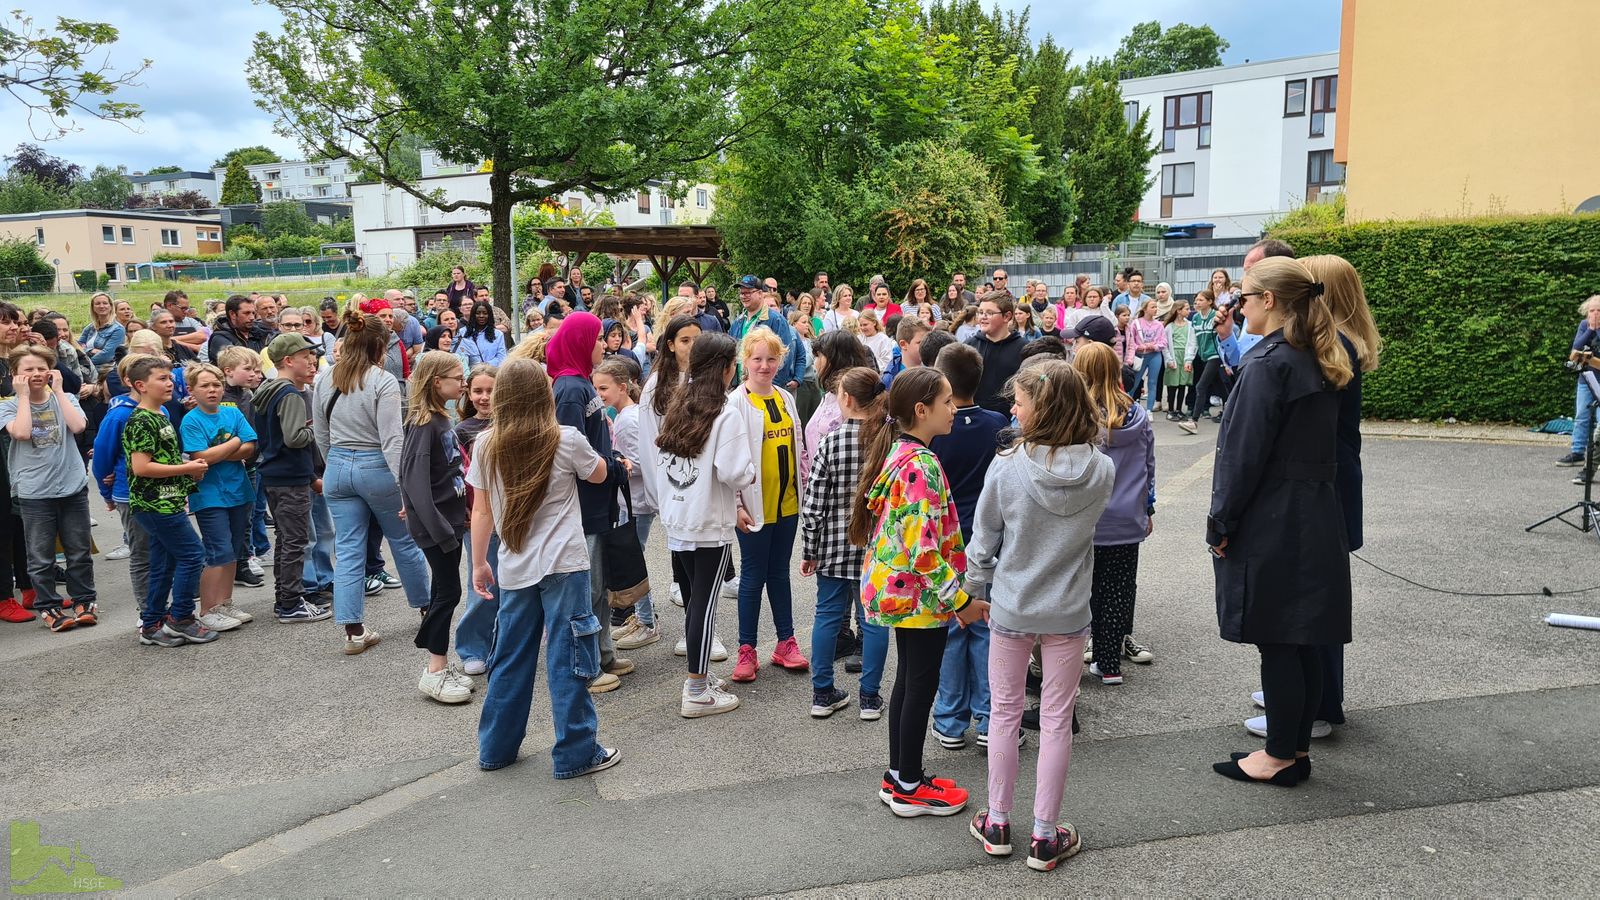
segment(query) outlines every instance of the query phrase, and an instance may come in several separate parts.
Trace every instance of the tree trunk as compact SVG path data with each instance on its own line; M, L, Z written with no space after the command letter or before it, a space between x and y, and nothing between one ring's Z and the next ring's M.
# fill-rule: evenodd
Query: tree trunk
M492 294L497 305L515 320L516 287L512 282L512 263L511 259L512 223L511 173L497 166L492 169L490 183L491 192L490 209L492 248Z

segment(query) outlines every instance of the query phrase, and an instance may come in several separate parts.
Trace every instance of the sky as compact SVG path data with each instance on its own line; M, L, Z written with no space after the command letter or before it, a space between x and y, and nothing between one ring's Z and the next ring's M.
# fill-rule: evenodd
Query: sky
M26 0L20 5L39 22L53 22L54 16L108 22L121 30L121 39L109 49L109 61L119 71L135 68L146 57L154 62L136 87L120 89L115 97L144 107L143 121L130 127L79 117L78 131L44 144L48 152L85 167L126 165L131 173L166 164L202 171L229 149L264 143L289 159L301 155L296 144L273 133L273 116L257 108L245 78L244 64L257 31L275 30L280 18L272 7L247 0L52 0ZM1230 64L1337 50L1340 0L1298 0L1292 6L1271 0L1140 0L1034 0L985 0L1011 11L1031 7L1030 26L1036 40L1049 33L1078 58L1109 55L1134 24L1156 18L1167 26L1182 22L1210 25L1232 44L1223 59ZM18 104L0 94L0 134L13 135L0 153L11 152L10 140L30 141L28 118Z

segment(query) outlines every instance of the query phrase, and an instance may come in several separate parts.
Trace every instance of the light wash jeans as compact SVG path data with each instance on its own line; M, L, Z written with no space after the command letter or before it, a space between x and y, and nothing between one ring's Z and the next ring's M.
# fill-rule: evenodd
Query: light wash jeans
M1594 411L1591 406L1595 399L1586 379L1580 378L1577 383L1576 394L1576 406L1571 444L1571 452L1580 456L1586 454L1595 423Z
M430 598L426 560L400 519L401 493L381 451L356 451L335 447L330 450L324 477L324 493L335 527L334 607L336 624L358 624L364 621L365 562L369 524L375 516L390 547L409 605L416 610L427 606Z
M485 770L501 768L514 763L526 733L543 634L547 647L546 668L555 743L552 749L553 773L557 779L575 777L603 759L605 752L597 740L598 719L587 684L601 671L597 637L603 622L593 613L587 572L550 574L533 586L499 591L497 630L499 636L479 724L479 766Z
M634 613L642 624L653 627L656 622L652 596L648 593L635 604ZM649 535L656 517L655 513L636 514L635 522L641 548L647 544Z
M978 734L988 734L991 703L989 669L991 633L987 623L980 620L963 628L953 618L948 625L949 630L940 675L940 681L932 713L935 731L952 738L964 734L970 721Z
M833 688L837 637L848 624L852 606L859 606L860 584L857 579L828 576L819 574L815 615L811 637L811 660L813 690L824 691ZM889 640L889 628L871 623L864 618L861 623L863 632L862 667L859 684L862 695L879 695Z
M455 638L457 653L463 662L474 659L481 660L487 665L492 665L496 639L497 602L484 600L471 585L472 557L470 529L463 537L463 556L466 561L468 577L463 611L456 627ZM492 531L487 555L491 570L498 580L498 559L499 539ZM499 589L496 585L490 592L498 597Z

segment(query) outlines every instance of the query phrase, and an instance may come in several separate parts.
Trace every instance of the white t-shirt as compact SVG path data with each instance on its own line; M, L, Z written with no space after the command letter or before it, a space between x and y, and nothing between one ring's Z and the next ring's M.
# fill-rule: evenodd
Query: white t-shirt
M561 436L545 496L528 528L522 550L514 552L502 542L498 554L498 584L505 589L520 589L534 586L548 575L588 571L589 560L577 494L578 479L588 477L602 461L582 433L570 426L561 426ZM497 534L501 529L504 496L498 484L490 481L482 455L490 425L474 442L477 453L467 475L467 481L480 495L489 497Z

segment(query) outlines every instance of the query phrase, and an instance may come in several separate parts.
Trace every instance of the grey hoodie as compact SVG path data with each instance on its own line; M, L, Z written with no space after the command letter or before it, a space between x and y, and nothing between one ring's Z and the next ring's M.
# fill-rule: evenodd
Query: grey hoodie
M989 599L991 621L1006 630L1031 634L1070 634L1085 628L1091 620L1089 602L1093 569L1093 539L1097 522L1112 491L1115 474L1112 460L1089 444L1051 449L1024 445L995 457L976 507L971 542L966 546L968 594ZM1008 556L1003 548L1009 543L1015 549Z

